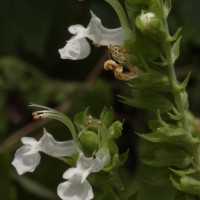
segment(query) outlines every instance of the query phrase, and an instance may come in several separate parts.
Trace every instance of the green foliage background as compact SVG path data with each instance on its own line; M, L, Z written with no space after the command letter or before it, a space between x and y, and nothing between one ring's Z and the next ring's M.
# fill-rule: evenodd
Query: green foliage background
M115 95L129 93L125 84L114 79L110 73L102 71L103 62L107 59L105 48L94 48L91 44L92 50L90 55L86 60L77 61L61 60L58 53L58 49L63 47L66 40L71 37L67 30L68 26L74 24L82 24L87 26L90 16L90 9L101 18L104 25L110 28L118 27L119 23L113 10L103 0L86 0L83 4L77 0L0 0L0 7L0 121L0 200L19 200L26 199L30 200L57 199L56 190L57 185L62 181L62 174L67 169L63 163L43 155L41 163L34 173L21 176L17 176L15 171L11 165L14 153L20 144L20 137L27 136L41 137L43 124L32 122L31 111L27 105L31 102L53 107L58 105L61 110L73 118L75 114L89 106L92 114L97 116L105 105L114 107L115 119L125 120L124 133L118 143L122 153L130 147L130 157L122 171L123 178L127 181L126 195L130 195L139 189L144 188L141 200L148 200L150 195L153 199L170 199L171 189L164 187L158 190L152 186L145 190L144 174L149 173L145 167L137 163L136 148L138 140L133 131L146 130L145 118L147 117L145 112L138 110L134 110L117 102ZM200 36L200 23L199 19L200 5L199 0L177 0L172 2L173 9L169 19L172 33L178 26L183 26L183 34L180 58L177 63L177 73L180 81L189 71L193 71L188 89L191 110L200 117L200 97L199 93L200 87ZM68 130L58 122L50 122L44 126L58 139L66 140L70 137Z

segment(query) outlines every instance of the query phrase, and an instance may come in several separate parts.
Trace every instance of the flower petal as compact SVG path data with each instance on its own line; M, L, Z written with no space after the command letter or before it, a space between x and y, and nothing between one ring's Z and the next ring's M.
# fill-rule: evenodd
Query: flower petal
M77 60L86 58L90 53L90 47L86 39L84 38L80 38L72 37L63 48L58 50L62 59L66 59Z
M74 182L81 183L83 183L86 179L90 172L90 170L88 169L81 168L75 167L77 168L70 168L63 174L63 178L68 179Z
M76 150L75 146L74 145L72 140L63 142L56 141L51 134L50 134L45 130L47 129L43 129L44 134L42 138L40 139L39 143L41 150L41 151L51 156L58 157L69 156L73 154Z
M95 155L89 158L85 157L85 156L81 151L77 160L76 167L74 168L70 168L63 174L63 178L71 180L71 181L76 182L83 183L86 179L88 175L92 172L99 172L107 163L110 157L109 151L104 149L100 149Z
M27 152L29 152L31 147L27 146L22 146L21 148L16 151L14 159L12 163L12 164L16 169L19 175L21 175L27 172L33 172L38 165L40 161L40 154L38 153L26 155Z
M110 158L110 156L109 149L102 149L104 148L100 149L99 150L96 154L96 156L95 160L91 169L91 172L98 172L103 169L105 165L109 162Z
M25 146L29 147L29 151L26 152L25 155L29 155L34 154L40 151L40 147L38 141L31 137L22 137L21 140L24 145Z
M91 40L95 43L103 46L107 46L111 44L114 45L123 45L125 37L125 34L123 29L122 28L108 29L102 26L101 20L91 11L91 17L92 15L90 22L87 27L88 28L85 28L81 25L73 25L68 28L69 32L73 34L74 35L71 39L67 41L67 43L63 48L58 50L62 59L67 59L76 60L83 59L89 55L90 51L90 47L86 39L84 38L87 38Z
M93 194L92 188L87 180L80 184L81 183L74 182L69 180L67 181L62 183L58 185L57 192L59 196L62 200L88 200L92 199L94 195Z
M87 37L87 32L85 28L86 27L81 26L83 25L77 24L79 25L71 25L68 29L68 31L72 34L77 36L74 37L78 38L82 38Z
M114 45L123 45L125 37L125 36L124 32L122 28L110 29L108 29L102 26L101 20L91 11L90 11L92 17L89 24L87 28L87 37L91 40L98 44L103 46L107 46L111 44Z
M85 170L89 170L89 174L91 172L98 172L103 169L103 168L108 162L110 158L109 150L107 149L100 149L98 152L91 157L89 158L85 157L83 153L80 153L80 154L77 161L77 167L80 169Z

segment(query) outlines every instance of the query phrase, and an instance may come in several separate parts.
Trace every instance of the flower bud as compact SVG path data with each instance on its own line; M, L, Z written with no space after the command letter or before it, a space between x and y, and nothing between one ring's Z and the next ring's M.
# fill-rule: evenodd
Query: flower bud
M167 38L167 34L165 30L161 20L157 17L156 16L153 12L148 12L146 13L141 13L141 15L137 16L136 21L136 25L139 30L143 33L149 36L153 39L159 41L164 39Z
M79 141L81 145L82 149L84 153L85 154L89 156L96 150L97 151L99 147L99 140L98 136L95 132L91 131L86 131L82 133L79 139Z

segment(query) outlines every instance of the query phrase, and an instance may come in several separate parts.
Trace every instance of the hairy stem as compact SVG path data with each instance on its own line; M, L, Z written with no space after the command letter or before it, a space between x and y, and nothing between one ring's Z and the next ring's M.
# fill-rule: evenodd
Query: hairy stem
M194 166L199 172L200 170L200 165L199 144L194 142L194 139L188 124L187 118L186 116L187 108L185 108L185 102L187 105L187 103L181 94L186 91L183 89L182 89L179 87L180 85L177 79L177 77L175 71L174 62L172 56L172 51L171 42L169 41L165 41L163 44L164 49L166 57L168 70L169 78L171 86L172 91L177 109L181 115L182 117L180 122L181 122L182 127L186 130L187 134L187 141L192 144L191 145L192 148L191 151L193 155L194 161ZM164 22L164 23L166 30L168 33L169 34L168 24L166 18Z

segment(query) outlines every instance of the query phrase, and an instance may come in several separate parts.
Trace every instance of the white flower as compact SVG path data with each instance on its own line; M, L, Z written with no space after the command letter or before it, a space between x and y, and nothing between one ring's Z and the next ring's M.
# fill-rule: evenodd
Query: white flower
M41 156L40 156L39 152L43 152L51 156L56 157L60 157L69 156L73 154L76 150L72 141L59 142L55 140L51 134L49 134L45 129L43 131L44 133L43 137L38 141L33 138L29 137L24 137L21 139L23 144L24 144L21 148L16 151L14 159L12 163L12 164L16 169L19 175L21 175L27 172L33 172L38 165L40 161Z
M84 182L85 183L78 183L73 181L67 180L69 181L64 182L59 185L57 190L59 197L63 200L89 200L93 198L94 196L91 185L89 183L86 179Z
M96 44L104 46L107 46L111 44L114 45L123 45L124 40L125 36L123 29L120 27L121 28L112 29L108 29L102 26L101 20L91 11L91 15L92 17L88 26L85 28L81 25L73 25L68 28L69 32L73 34L74 35L67 43L64 48L58 50L62 59L66 59L77 60L82 59L86 57L90 54L90 47L86 39L84 38L87 38L91 40Z
M70 168L63 174L63 178L69 180L62 183L58 186L57 190L59 197L63 200L88 200L92 199L94 195L93 194L92 188L89 183L86 179L89 174L92 173L98 172L103 169L103 168L108 162L110 158L109 150L105 149L101 149L95 154L91 157L89 158L85 157L83 153L81 151L77 160L77 163L75 168Z

